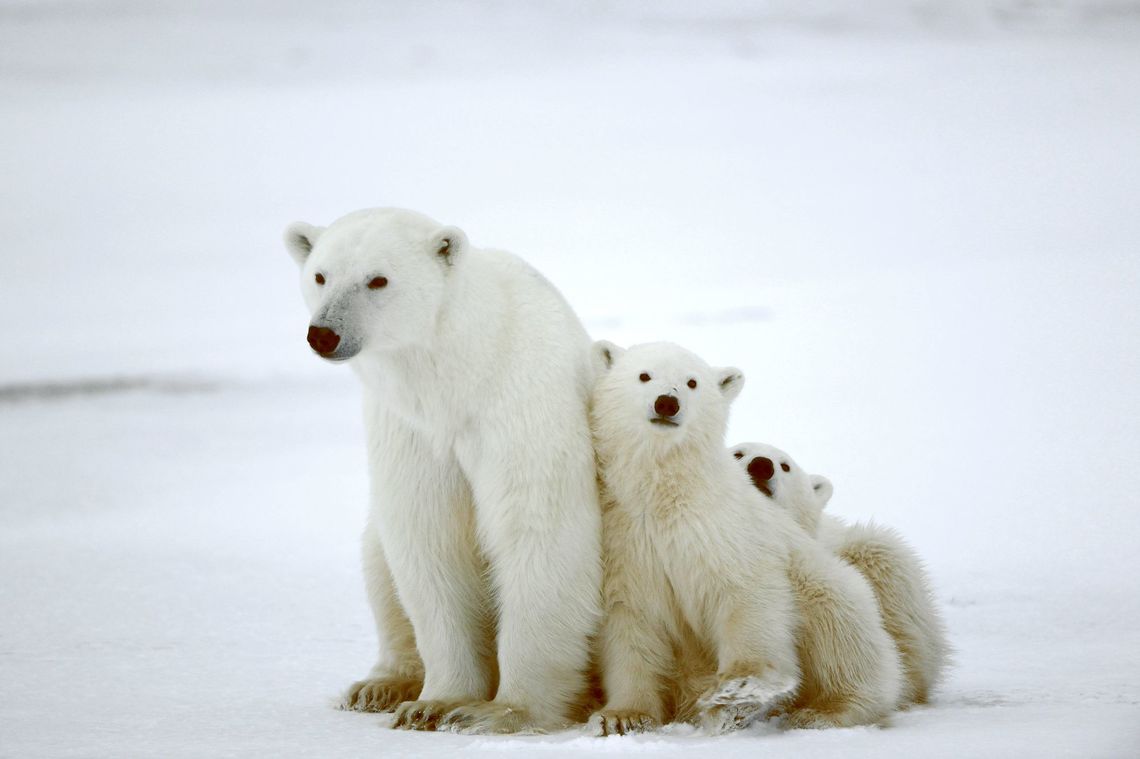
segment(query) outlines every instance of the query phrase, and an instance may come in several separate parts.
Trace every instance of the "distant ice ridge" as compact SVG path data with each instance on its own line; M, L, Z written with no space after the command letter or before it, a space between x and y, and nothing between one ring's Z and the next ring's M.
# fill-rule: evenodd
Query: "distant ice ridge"
M88 396L110 395L142 391L170 394L201 393L218 389L219 382L187 376L170 376L123 375L119 376L93 377L60 380L49 380L34 382L0 383L0 404L36 400L43 401Z

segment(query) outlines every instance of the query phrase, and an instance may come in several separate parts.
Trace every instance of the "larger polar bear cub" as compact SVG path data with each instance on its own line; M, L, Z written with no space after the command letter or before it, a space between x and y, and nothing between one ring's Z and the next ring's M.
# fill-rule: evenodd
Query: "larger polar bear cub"
M367 711L397 710L393 726L420 729L448 728L474 732L550 729L566 723L585 684L589 639L599 619L600 521L593 450L587 423L587 401L593 378L588 334L557 290L531 267L511 254L473 248L462 231L407 210L373 209L351 213L323 228L297 223L286 230L286 245L300 266L304 298L311 313L308 342L323 359L348 362L362 381L372 497L363 546L366 581L380 639L379 659L369 676L349 690L346 706Z
M806 472L784 451L767 444L752 442L731 447L733 455L747 471L758 489L791 514L809 534L818 536L823 544L862 573L874 590L886 629L893 638L900 653L904 676L901 706L926 703L948 664L950 649L942 621L921 559L899 534L890 528L873 523L849 525L833 515L820 515L833 494L833 486L827 478Z
M736 368L713 369L692 353L667 342L637 346L625 351L603 340L594 347L601 371L591 406L591 421L603 490L604 618L598 644L607 704L590 719L599 734L633 732L670 720L699 718L706 726L731 727L782 703L788 707L789 725L818 727L878 721L895 707L899 685L898 655L882 627L872 592L860 575L827 552L783 511L768 505L723 450L729 406L744 381Z

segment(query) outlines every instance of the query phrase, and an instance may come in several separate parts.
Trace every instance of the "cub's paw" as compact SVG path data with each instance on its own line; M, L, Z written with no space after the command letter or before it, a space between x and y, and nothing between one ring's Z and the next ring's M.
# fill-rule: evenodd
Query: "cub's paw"
M705 710L716 706L753 707L759 710L773 705L796 688L799 683L795 677L770 673L763 675L750 675L723 677L718 684L709 689L698 701L698 706Z
M456 703L448 701L425 700L423 701L407 701L402 703L396 708L391 727L395 729L434 731L438 726L440 721L445 715L456 707Z
M528 712L523 708L495 701L484 701L454 707L445 714L439 724L439 729L468 734L497 734L520 733L534 734L544 732L542 728L532 721Z
M400 703L418 698L423 684L422 679L402 677L375 677L356 682L348 689L341 703L341 709L365 712L389 712L395 709Z
M764 715L764 710L762 706L750 705L732 705L730 706L714 706L704 709L700 714L700 725L705 733L714 735L726 733L745 728Z
M661 726L654 717L645 713L631 710L603 710L592 714L587 723L587 730L599 737L647 732L657 729Z

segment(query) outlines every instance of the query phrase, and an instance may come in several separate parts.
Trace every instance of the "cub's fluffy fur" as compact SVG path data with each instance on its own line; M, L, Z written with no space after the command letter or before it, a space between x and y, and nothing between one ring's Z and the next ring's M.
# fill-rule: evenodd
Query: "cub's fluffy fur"
M884 624L899 650L905 675L899 705L925 704L947 666L950 651L943 622L937 608L920 558L895 530L874 523L849 525L834 516L821 514L833 494L833 486L826 477L806 473L785 451L763 443L743 443L731 448L732 454L749 473L756 487L791 515L809 534L818 536L822 544L858 570L871 585L877 599Z
M873 594L863 577L826 551L781 510L766 502L724 452L723 441L729 406L744 384L742 374L734 368L713 369L689 351L663 342L624 350L604 341L594 345L601 374L592 397L591 418L603 495L604 620L600 634L600 657L607 702L590 720L600 735L642 730L670 720L699 720L714 730L732 728L779 704L786 709L788 725L819 727L875 722L890 713L899 698L898 654L882 627Z

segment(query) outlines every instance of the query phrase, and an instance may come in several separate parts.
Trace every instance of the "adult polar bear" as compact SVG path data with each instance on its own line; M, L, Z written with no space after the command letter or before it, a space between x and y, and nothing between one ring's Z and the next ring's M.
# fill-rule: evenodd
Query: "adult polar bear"
M367 209L348 214L325 228L295 222L285 233L287 247L301 267L303 295L311 313L308 342L323 359L350 362L362 382L372 492L370 515L363 539L366 583L380 638L380 659L367 678L349 690L347 705L366 711L396 710L393 726L421 729L447 728L470 732L508 732L555 728L565 723L585 686L589 639L600 616L600 514L587 407L593 376L588 335L560 293L530 266L511 254L472 248L461 230L402 209Z

